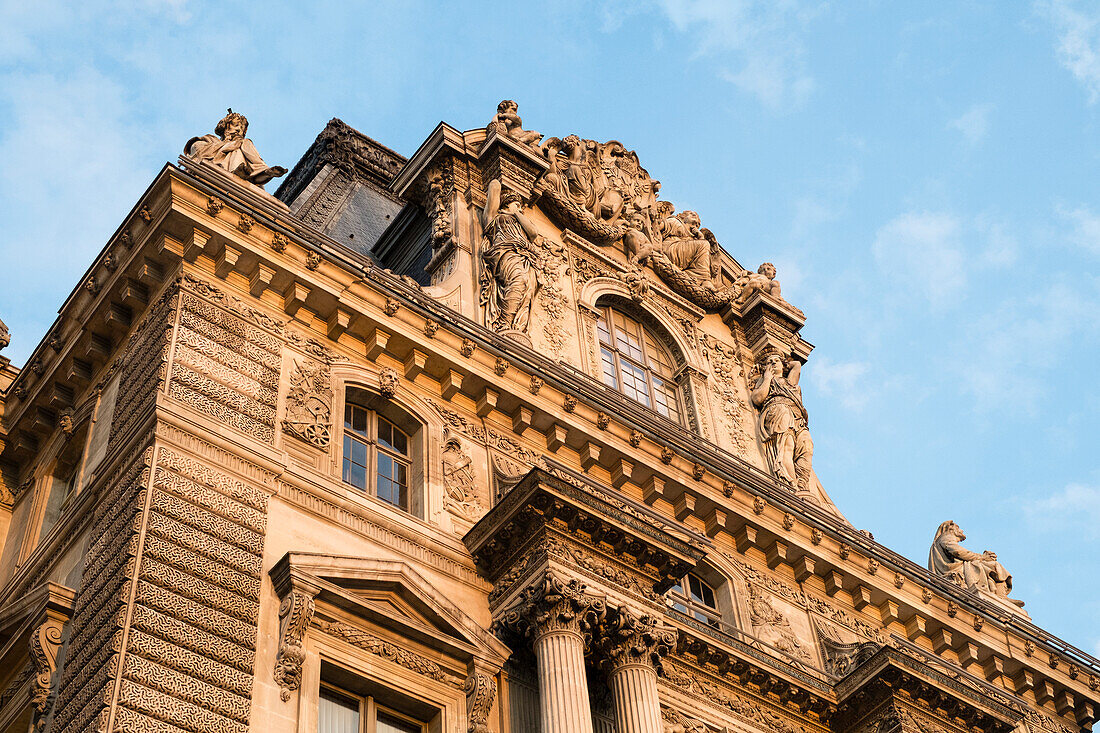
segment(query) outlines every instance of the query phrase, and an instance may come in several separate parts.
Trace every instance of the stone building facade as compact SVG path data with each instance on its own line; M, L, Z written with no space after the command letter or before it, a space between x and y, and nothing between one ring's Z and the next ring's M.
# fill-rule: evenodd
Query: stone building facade
M407 159L334 119L271 196L261 185L288 172L265 164L246 136L248 120L232 113L157 175L78 284L23 370L0 363L0 731L228 732L667 733L750 731L765 733L1069 733L1090 728L1100 713L1100 662L1036 627L1010 595L1011 577L991 553L969 553L956 524L941 526L926 570L847 523L812 472L813 445L797 379L813 347L799 336L805 314L783 299L773 266L746 271L691 211L675 212L634 152L619 143L525 131L515 103L505 101L486 127L463 132L441 123Z

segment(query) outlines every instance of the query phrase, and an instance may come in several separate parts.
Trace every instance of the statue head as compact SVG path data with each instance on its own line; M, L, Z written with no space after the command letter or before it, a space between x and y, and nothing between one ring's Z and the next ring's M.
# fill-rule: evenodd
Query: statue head
M657 203L657 211L660 218L665 219L671 217L674 211L674 206L670 201L660 200Z
M229 108L226 116L221 119L215 128L215 134L224 139L228 139L246 136L248 125L248 120L244 115L234 112Z
M563 151L571 152L582 147L581 139L575 134L569 134L562 142Z
M766 262L760 265L757 271L757 273L765 276L770 279L775 279L777 272L775 267L772 263Z
M761 373L770 367L773 373L778 376L785 376L787 369L787 362L783 355L775 348L769 347L762 353L757 362Z
M523 198L517 193L509 189L505 189L501 194L500 205L500 211L506 211L514 206L516 210L512 213L518 212L523 206Z
M518 105L515 101L506 99L501 101L498 105L497 110L498 114L514 113L518 112Z
M945 534L953 534L957 540L961 541L966 539L966 536L957 523L951 520L943 522L939 526L935 534L934 540L937 540Z
M688 228L692 234L697 234L701 223L700 217L696 212L689 210L685 210L676 215Z

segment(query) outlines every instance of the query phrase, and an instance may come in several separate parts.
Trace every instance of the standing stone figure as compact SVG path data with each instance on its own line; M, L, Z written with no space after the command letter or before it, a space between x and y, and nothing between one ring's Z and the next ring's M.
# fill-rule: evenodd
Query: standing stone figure
M483 217L484 234L489 243L482 253L483 266L481 299L486 311L486 324L495 330L524 332L528 331L532 302L538 285L534 264L537 258L535 247L542 245L542 239L529 219L521 213L522 202L518 194L512 191L501 192L500 181L490 181Z
M762 372L751 393L753 404L760 410L759 425L767 456L775 474L801 494L808 494L812 468L813 443L808 430L808 417L802 401L802 393L798 385L801 365L796 359L786 360L776 351L767 351L761 363Z
M995 553L988 550L980 554L962 547L960 542L966 539L966 535L954 521L944 521L938 528L929 554L928 569L935 573L951 577L969 590L981 590L1000 597L1018 606L1023 606L1025 602L1007 597L1012 588L1012 577L998 561Z
M261 158L251 140L246 137L248 122L246 117L229 109L227 114L216 126L215 133L190 139L185 146L184 154L200 162L204 161L258 186L262 186L269 181L287 174L287 169L279 166L269 167Z

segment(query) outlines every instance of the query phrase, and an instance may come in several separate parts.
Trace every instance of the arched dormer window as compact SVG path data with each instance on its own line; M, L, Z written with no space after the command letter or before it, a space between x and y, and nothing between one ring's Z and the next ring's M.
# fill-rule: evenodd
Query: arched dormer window
M423 453L421 424L411 416L378 395L357 387L349 387L346 392L341 463L341 475L345 483L392 506L417 516L422 516Z
M678 386L674 379L675 362L670 352L658 339L650 327L621 311L606 305L599 307L598 334L601 349L602 377L604 384L675 422L682 422L682 411Z

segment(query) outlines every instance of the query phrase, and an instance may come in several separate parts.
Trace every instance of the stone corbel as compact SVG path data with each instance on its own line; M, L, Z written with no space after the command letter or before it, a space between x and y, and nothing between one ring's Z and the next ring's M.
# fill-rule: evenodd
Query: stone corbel
M29 645L30 658L32 662L34 675L31 691L31 705L34 710L34 718L35 730L43 730L46 724L49 711L52 706L54 694L53 687L55 674L57 667L57 658L63 635L63 619L50 617L46 621L33 629L30 636Z
M315 598L320 589L315 586L307 585L297 578L289 580L290 586L281 596L279 612L279 646L273 670L273 679L280 688L280 697L284 702L289 701L292 692L297 690L301 687L305 656L303 645L304 635L310 624L315 610Z
M465 684L465 691L467 703L467 733L490 733L488 719L497 695L497 684L495 676L481 669L473 668L467 678Z

